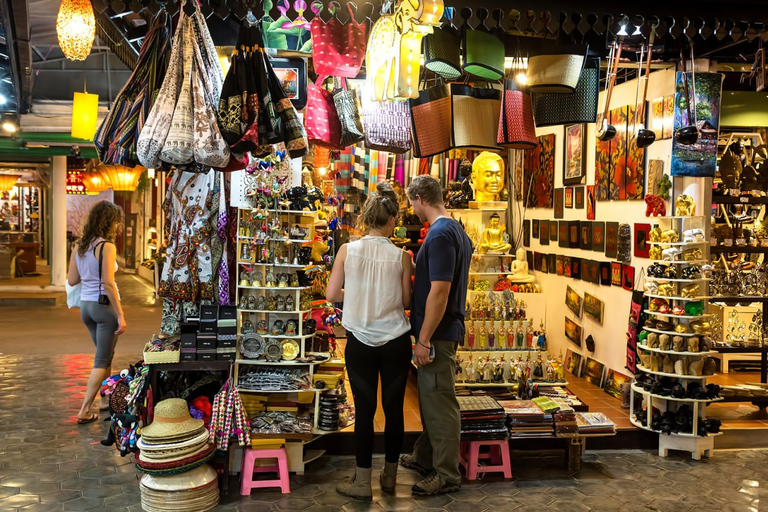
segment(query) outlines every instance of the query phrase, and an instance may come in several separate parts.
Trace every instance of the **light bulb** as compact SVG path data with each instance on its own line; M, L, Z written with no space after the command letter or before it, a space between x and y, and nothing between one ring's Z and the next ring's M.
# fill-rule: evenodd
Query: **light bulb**
M7 132L11 133L15 133L17 130L17 128L15 124L11 122L7 121L4 121L2 125L2 129Z
M515 77L515 81L520 85L526 85L527 83L527 77L526 73L522 72L519 72Z

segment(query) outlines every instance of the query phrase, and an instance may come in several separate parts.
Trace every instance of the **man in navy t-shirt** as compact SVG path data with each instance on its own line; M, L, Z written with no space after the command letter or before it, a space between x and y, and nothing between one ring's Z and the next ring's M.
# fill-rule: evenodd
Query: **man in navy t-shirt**
M449 217L443 203L442 191L438 181L428 175L420 175L413 180L407 192L415 214L422 220L430 223L428 234L417 255L411 314L412 333L417 341L414 350L414 360L418 368L418 389L423 431L416 443L413 454L401 456L401 465L421 472L426 478L412 487L413 495L433 495L456 491L460 488L461 476L459 472L460 412L454 389L456 363L455 358L459 342L464 336L464 320L468 273L473 250L470 239L457 221ZM429 357L434 348L434 359Z

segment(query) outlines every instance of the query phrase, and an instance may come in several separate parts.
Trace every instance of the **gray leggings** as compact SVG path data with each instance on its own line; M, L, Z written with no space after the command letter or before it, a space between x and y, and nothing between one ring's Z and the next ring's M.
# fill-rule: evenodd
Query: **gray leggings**
M81 317L83 322L89 331L93 342L96 348L93 367L105 369L111 366L116 344L119 336L115 333L118 327L118 320L113 309L109 306L100 304L95 301L81 301Z

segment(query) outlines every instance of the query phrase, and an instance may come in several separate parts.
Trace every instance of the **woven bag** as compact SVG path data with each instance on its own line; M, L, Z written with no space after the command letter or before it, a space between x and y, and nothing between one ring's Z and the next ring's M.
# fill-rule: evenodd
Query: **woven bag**
M498 127L497 142L500 146L515 149L532 149L537 146L532 107L531 98L528 92L520 89L514 80L506 79L505 83L503 100L500 112L500 118Z
M409 105L407 101L373 101L366 95L362 95L362 114L366 148L399 154L407 152L411 147L411 119Z
M498 151L500 148L497 143L498 123L500 117L501 97L501 91L493 88L478 88L467 85L454 83L450 85L450 93L452 120L451 137L451 147L458 148Z
M503 42L497 37L491 33L480 30L466 30L464 44L464 58L463 70L473 76L487 80L498 80L504 77L505 61L505 50Z
M461 62L460 38L449 30L436 28L432 34L424 36L423 49L425 61L424 67L428 70L439 75L448 80L454 80L458 78L462 75Z
M575 91L571 94L549 93L531 93L531 98L535 124L538 127L567 124L586 123L594 123L597 117L599 86L600 77L599 72L600 61L596 58L589 58L582 73Z
M365 22L358 24L355 20L351 5L347 4L350 14L350 19L346 24L342 24L335 16L326 24L320 16L315 16L310 23L314 69L318 75L334 76L346 78L355 78L359 72L366 51L366 26Z
M417 98L409 100L411 119L411 130L413 141L413 155L418 158L424 158L442 153L451 148L451 125L452 109L450 93L446 86L441 85L420 91Z
M528 57L527 84L530 93L555 93L566 94L574 92L579 82L580 77L585 65L588 47L581 45L566 45L561 47L555 52Z
M332 149L343 149L341 143L341 126L335 106L332 94L324 86L325 76L320 76L316 82L308 84L308 90L305 123L308 142Z

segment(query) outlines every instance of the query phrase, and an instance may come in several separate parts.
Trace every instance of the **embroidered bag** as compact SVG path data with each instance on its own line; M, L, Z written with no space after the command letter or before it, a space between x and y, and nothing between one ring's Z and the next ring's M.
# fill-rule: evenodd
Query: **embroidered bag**
M318 75L334 76L345 78L355 78L359 72L366 53L366 26L365 22L359 24L355 21L354 14L351 4L346 4L350 14L350 19L346 24L342 24L335 16L326 24L320 16L315 15L310 24L314 69Z

